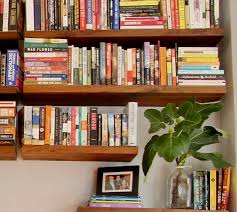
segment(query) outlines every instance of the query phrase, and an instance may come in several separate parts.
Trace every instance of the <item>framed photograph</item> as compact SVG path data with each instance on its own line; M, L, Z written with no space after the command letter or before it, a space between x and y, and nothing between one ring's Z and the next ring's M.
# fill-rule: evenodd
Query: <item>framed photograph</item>
M139 171L139 166L125 166L121 167L108 167L98 168L97 179L97 195L105 195L126 196L138 196Z

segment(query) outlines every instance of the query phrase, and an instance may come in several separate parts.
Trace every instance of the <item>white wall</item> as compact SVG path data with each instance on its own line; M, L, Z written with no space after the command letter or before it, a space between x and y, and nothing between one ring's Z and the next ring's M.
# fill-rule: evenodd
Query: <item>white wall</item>
M20 159L14 162L0 161L0 212L59 212L75 212L79 205L86 205L90 196L95 193L96 183L96 172L98 167L105 166L126 165L137 164L141 165L143 149L150 136L147 133L149 126L148 122L143 116L144 108L139 108L138 140L139 146L139 153L132 163L112 163L90 162L73 162L39 161L24 161ZM144 182L144 177L140 169L140 196L144 197L145 201L145 207L165 207L165 203L166 179L175 166L164 162L162 159L156 158L156 163L153 167L147 178L147 183ZM202 169L212 166L208 163L193 161L193 169ZM209 123L214 124L219 128L220 118L219 114L215 114L211 119ZM115 110L121 112L121 107Z

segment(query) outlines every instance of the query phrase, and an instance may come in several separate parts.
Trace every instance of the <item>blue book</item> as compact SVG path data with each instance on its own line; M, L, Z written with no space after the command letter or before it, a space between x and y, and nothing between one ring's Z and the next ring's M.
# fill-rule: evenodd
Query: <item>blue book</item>
M203 65L194 66L180 65L179 64L179 69L182 70L218 70L219 68L219 66L206 65L202 66Z
M107 201L105 200L110 201L142 201L144 200L140 197L124 196L113 196L97 195L92 195L90 199L93 200L102 200Z
M106 61L105 57L106 59L106 46L105 42L100 42L100 50L99 48L100 52L99 54L100 60L100 82L101 84L105 84L106 78L106 64L105 59Z
M120 11L119 0L113 0L113 10L112 25L112 29L119 29L120 27L120 19L119 21L120 17Z
M7 50L6 70L6 86L16 86L17 82L18 72L18 64L19 54L18 50Z
M86 29L88 30L92 30L93 28L92 13L92 0L87 0L86 3L86 9L87 7L86 16Z
M34 17L31 18L34 18L34 29L36 32L36 30L40 31L41 29L41 0L34 0Z

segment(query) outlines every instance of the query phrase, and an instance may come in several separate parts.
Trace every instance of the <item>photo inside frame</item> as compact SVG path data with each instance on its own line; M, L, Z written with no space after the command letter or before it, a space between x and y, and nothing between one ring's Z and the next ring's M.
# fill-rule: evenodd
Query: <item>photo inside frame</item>
M108 193L125 192L132 192L133 188L132 189L133 183L133 171L125 171L123 172L109 172L103 173L102 188L102 192L104 193Z

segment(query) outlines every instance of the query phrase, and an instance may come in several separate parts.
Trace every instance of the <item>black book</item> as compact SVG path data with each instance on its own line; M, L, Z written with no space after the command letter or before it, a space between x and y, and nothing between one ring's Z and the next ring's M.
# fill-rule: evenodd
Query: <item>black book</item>
M97 131L97 108L95 107L91 107L90 110L90 145L98 145L97 136L98 136Z

